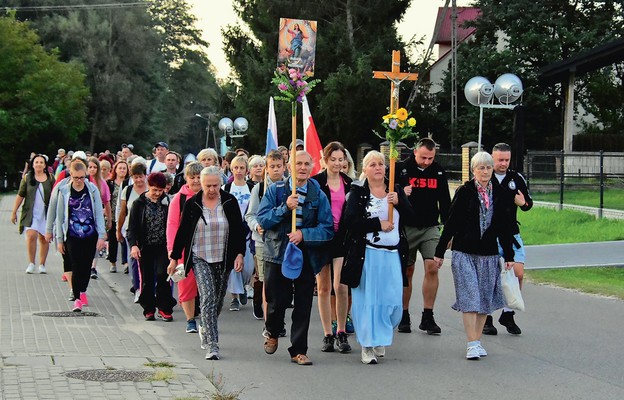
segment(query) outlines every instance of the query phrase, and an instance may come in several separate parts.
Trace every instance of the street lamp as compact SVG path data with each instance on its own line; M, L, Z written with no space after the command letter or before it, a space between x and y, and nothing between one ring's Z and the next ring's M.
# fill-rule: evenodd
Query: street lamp
M197 113L196 112L195 116L198 117L207 121L206 130L206 136L205 147L203 148L208 148L208 144L210 131L211 118L216 114L210 113L208 114L208 118L205 117ZM213 129L213 140L215 144L215 150L217 146L216 137L216 136Z
M229 146L231 145L231 138L238 138L243 137L247 134L242 133L248 130L248 122L246 118L242 117L238 117L233 121L229 117L224 117L219 121L218 126L221 131L225 133L226 139L226 145Z
M523 91L523 86L521 81L516 75L509 73L505 73L498 78L493 85L490 82L487 78L481 76L477 76L468 80L464 88L464 94L469 103L480 108L478 140L478 150L481 150L481 145L483 118L483 111L485 108L502 109L508 109L512 110L520 104L511 104L522 97ZM494 104L494 97L498 100L499 104Z

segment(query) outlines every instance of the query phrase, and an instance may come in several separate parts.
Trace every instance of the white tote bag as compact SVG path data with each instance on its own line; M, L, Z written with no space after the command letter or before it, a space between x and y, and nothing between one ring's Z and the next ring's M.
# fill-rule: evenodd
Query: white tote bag
M518 279L515 275L513 268L506 270L505 267L505 262L503 258L500 258L501 274L501 281L504 298L508 308L521 311L525 311L525 305L521 293Z

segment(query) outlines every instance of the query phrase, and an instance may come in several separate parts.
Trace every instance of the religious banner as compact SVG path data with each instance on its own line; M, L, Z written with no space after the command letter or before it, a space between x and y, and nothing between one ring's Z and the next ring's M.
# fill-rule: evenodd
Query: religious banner
M280 18L278 46L278 54L277 63L278 67L285 67L289 69L295 69L303 75L310 76L314 76L315 60L315 55L317 28L317 22L315 21L298 19Z

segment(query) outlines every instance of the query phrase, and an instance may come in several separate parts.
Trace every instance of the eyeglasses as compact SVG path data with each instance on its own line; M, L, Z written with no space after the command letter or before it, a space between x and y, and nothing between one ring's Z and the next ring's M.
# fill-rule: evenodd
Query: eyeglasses
M72 176L71 178L74 180L78 181L82 181L86 179L86 176L79 176L81 177Z

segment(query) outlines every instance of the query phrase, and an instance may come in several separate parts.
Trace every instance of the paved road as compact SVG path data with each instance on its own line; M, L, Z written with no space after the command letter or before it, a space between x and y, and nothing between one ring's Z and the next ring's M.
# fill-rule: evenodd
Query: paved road
M624 347L621 342L624 325L624 302L545 286L527 284L523 290L528 312L517 314L517 322L523 330L522 336L509 336L499 324L499 336L483 338L483 343L491 355L477 362L465 360L465 341L460 315L450 309L454 296L450 267L445 264L441 272L441 283L435 313L443 335L431 336L416 331L410 334L396 334L395 342L379 365L361 365L355 337L350 339L356 351L348 355L320 352L322 331L315 305L310 331L310 348L308 354L316 365L301 367L290 363L287 351L288 338L281 339L277 353L270 356L263 353L261 333L262 323L252 318L249 304L236 313L224 310L219 321L222 361L206 361L196 334L184 334L183 312L176 307L172 323L143 321L140 307L132 302L128 275L107 273L103 259L99 281L93 281L89 289L92 304L88 309L102 316L87 318L52 318L35 316L34 312L68 310L67 289L61 278L60 257L51 254L47 275L25 275L26 258L23 240L9 222L9 212L13 198L2 197L0 203L0 253L5 263L0 270L0 399L29 398L129 398L205 398L213 388L207 376L222 376L226 392L241 390L240 399L317 399L322 398L371 399L390 398L473 399L494 397L504 399L624 399ZM143 365L146 361L166 361L174 364L175 377L166 382L91 382L65 377L65 372L99 368L154 370ZM585 246L530 248L528 265L561 265L566 254L577 265L586 251L606 257L608 245L590 244ZM411 309L414 319L418 318L421 302L417 289ZM613 263L622 263L620 248L623 242L616 242ZM416 283L422 279L422 269L417 268Z

